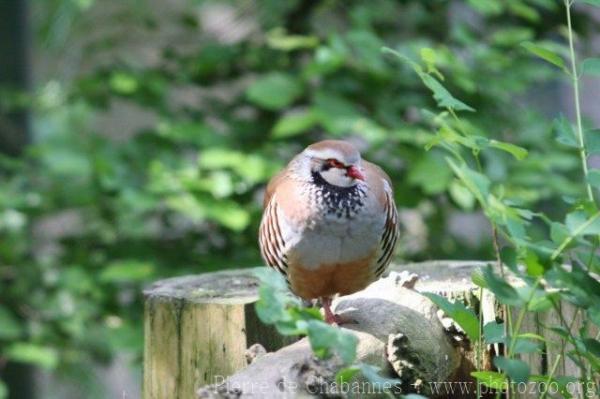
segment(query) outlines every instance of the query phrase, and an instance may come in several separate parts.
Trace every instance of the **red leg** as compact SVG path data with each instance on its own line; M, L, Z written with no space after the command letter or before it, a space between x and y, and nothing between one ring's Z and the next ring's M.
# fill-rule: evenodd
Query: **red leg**
M323 307L325 315L325 321L329 324L338 324L339 326L339 321L337 315L334 314L331 309L332 298L330 297L322 297L321 300Z

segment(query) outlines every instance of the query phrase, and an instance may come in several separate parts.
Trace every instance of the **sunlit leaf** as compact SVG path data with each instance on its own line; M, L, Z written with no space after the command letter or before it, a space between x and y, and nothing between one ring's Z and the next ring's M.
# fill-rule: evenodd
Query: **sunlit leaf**
M58 354L55 349L45 346L29 343L13 343L6 348L4 355L11 360L17 362L29 363L47 369L53 369L58 365L59 359Z
M450 185L448 189L451 198L463 209L468 210L472 210L475 204L476 199L470 191L458 180L453 180Z
M558 67L565 71L567 71L564 61L560 56L553 51L538 44L531 42L525 42L520 44L527 50L533 54Z
M132 94L138 90L139 86L138 79L137 81L136 77L126 72L116 71L111 76L109 82L111 88L117 93L125 95Z
M280 118L275 125L272 131L272 136L275 138L284 138L294 136L305 132L315 126L318 121L318 119L312 111L308 110L303 110L305 111L287 114Z
M115 261L107 265L101 272L99 277L101 281L108 282L129 282L142 281L153 275L154 270L154 266L151 262L146 262L135 259L123 260Z
M505 390L507 381L505 375L501 373L492 371L477 371L475 372L471 372L471 376L475 377L478 382L490 388L498 390Z
M514 156L518 160L523 160L527 156L528 152L527 150L511 143L496 141L498 140L490 140L488 144L492 147L500 149L509 153Z
M474 111L476 110L468 105L452 96L448 90L436 79L430 75L425 74L421 74L420 76L424 84L433 92L433 97L437 102L439 107L446 108L450 108L459 111Z
M350 366L352 367L347 367L343 368L336 373L336 382L339 384L349 383L360 370L361 369L355 366Z
M272 110L278 110L289 105L302 94L303 89L300 82L290 75L278 72L272 72L261 77L249 86L246 92L248 99L252 102L264 108Z
M421 79L424 84L432 91L434 99L435 99L439 107L446 108L450 108L459 111L475 111L473 108L452 96L452 94L436 79L432 76L424 72L420 66L409 58L390 48L383 48L383 52L387 54L391 54L397 57L398 59L412 67L413 69Z
M481 204L485 204L487 202L487 198L489 194L489 188L491 184L488 177L471 169L465 165L457 165L452 159L448 158L446 160L455 174L463 183L475 196Z
M319 45L319 41L318 37L314 36L293 35L287 34L285 30L281 28L276 28L267 33L267 42L268 46L274 49L285 51L291 51L300 49L313 48Z
M478 319L474 312L459 301L451 302L447 299L439 295L432 293L423 293L423 295L427 297L457 323L467 335L472 342L474 342L478 339L479 331L479 324Z

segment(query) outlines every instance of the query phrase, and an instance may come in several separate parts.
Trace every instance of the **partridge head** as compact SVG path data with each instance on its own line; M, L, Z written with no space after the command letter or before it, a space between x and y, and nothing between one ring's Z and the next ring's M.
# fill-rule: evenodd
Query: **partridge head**
M331 323L340 321L330 308L331 299L335 294L346 295L361 290L383 274L390 262L398 236L397 215L390 179L381 168L363 159L358 151L352 144L343 141L325 140L311 145L291 160L287 167L272 179L266 189L263 215L259 232L259 241L261 252L267 264L284 275L292 291L301 298L310 299L321 298L324 307L326 320Z

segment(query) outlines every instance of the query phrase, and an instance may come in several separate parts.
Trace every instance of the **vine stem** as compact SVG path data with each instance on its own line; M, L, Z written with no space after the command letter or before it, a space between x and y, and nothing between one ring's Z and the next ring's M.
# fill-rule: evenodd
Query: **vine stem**
M538 277L532 286L532 290L528 299L524 305L520 310L514 329L512 332L510 344L507 354L507 357L512 358L517 340L520 332L521 326L523 321L529 305L535 296L536 290L539 285L541 281L541 277Z
M549 375L548 376L546 380L546 386L548 387L557 369L557 367L561 358L561 354L558 354L553 365ZM545 389L540 397L540 399L545 399L548 389Z
M568 30L568 36L570 56L571 66L571 74L574 96L577 130L579 150L586 187L587 195L590 201L594 202L594 197L591 185L588 180L588 172L587 157L582 123L579 93L579 78L576 66L576 57L574 47L573 33L571 19L571 8L572 2L568 0L564 0Z

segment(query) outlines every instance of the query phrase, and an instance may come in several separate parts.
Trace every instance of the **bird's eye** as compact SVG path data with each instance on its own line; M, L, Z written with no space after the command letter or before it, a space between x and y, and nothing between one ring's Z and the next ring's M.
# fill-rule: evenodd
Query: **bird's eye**
M326 160L326 163L328 167L337 168L343 168L345 167L344 164L337 160L332 158Z

